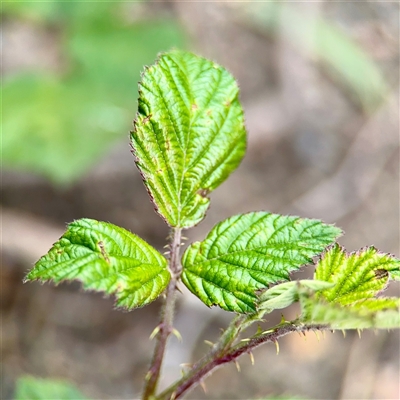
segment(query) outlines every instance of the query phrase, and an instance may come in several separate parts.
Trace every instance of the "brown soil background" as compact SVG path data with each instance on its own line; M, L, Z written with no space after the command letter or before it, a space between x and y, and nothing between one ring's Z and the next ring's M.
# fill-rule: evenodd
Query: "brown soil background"
M142 6L150 13L161 7L179 19L191 38L193 50L226 66L239 80L249 135L248 153L238 170L214 193L207 219L187 234L189 241L201 239L215 223L231 215L252 210L262 210L318 218L338 225L347 233L339 242L351 251L372 244L384 251L399 255L399 5L394 3L296 3L299 12L309 15L320 15L342 28L379 66L392 89L386 101L371 113L364 112L348 91L327 73L323 66L280 34L272 37L245 21L245 3L211 2L173 2L161 5L155 3ZM161 250L169 231L154 212L133 161L126 137L111 150L108 156L69 189L60 190L36 176L8 171L3 172L2 193L2 254L1 281L2 340L1 344L3 399L11 398L16 377L28 373L38 376L65 378L73 382L89 397L95 399L125 399L138 398L154 344L148 338L158 321L159 301L145 308L126 313L113 310L113 301L95 293L83 293L77 284L50 285L22 284L24 274L61 234L67 222L83 217L97 218L125 226ZM399 399L399 332L363 332L360 341L357 332L327 334L318 341L313 333L304 338L294 335L281 339L279 356L271 344L255 350L255 366L246 358L240 359L241 373L233 364L219 370L205 382L207 391L197 388L187 395L188 399L245 399L284 394L319 399ZM192 361L208 349L203 340L213 341L233 315L217 309L210 310L185 291L180 297L175 325L183 337L182 344L172 337L165 362L163 386L181 374L179 364ZM34 31L35 44L22 53L4 46L3 55L8 51L3 75L25 63L47 68L58 68L57 45L45 34ZM399 295L399 285L392 285L387 293ZM25 27L7 25L16 34ZM285 311L285 317L294 316L297 309ZM280 318L279 314L271 317L269 324ZM288 28L280 26L278 33Z

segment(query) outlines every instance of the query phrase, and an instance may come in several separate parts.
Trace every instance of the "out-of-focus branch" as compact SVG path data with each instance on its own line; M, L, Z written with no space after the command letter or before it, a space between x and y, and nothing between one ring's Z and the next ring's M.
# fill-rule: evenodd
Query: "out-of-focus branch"
M369 195L385 164L398 147L398 111L399 107L398 100L399 96L395 95L389 99L385 105L370 118L359 132L350 147L345 158L334 175L320 183L297 199L292 204L290 211L297 214L310 215L330 221L336 221L358 208Z

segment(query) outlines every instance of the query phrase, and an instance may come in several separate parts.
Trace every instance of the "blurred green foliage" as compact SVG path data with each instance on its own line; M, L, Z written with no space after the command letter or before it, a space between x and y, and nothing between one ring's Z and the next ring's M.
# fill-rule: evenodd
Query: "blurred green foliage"
M185 35L175 21L163 15L144 18L135 17L135 4L115 2L13 2L3 3L3 20L15 19L57 31L66 66L59 74L48 71L33 71L11 74L3 79L3 167L30 171L43 175L58 184L67 184L77 179L103 155L117 139L128 135L136 108L137 85L143 65L150 64L159 52L175 47L185 47Z
M341 29L330 21L318 16L305 15L298 11L293 5L285 2L274 1L270 2L251 3L245 10L250 23L274 35L281 34L286 41L306 53L308 57L322 64L328 75L332 78L351 96L364 112L374 112L386 98L389 92L389 85L379 67L372 58L363 48Z
M60 380L44 379L37 378L30 376L22 376L17 381L14 399L17 400L86 400L87 398L82 394L72 385L65 381Z

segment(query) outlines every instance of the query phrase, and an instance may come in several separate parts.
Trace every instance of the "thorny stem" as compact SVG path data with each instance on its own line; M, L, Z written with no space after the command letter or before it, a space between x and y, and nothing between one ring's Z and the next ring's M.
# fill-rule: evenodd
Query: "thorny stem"
M264 343L275 342L280 338L292 332L304 333L311 330L323 330L330 329L325 325L305 325L296 321L288 322L286 321L274 327L253 336L253 337L240 342L236 345L231 347L225 348L225 351L213 351L214 349L195 364L190 371L186 374L178 381L169 387L155 398L159 400L174 400L179 398L189 390L196 386L207 376L214 370L222 365L236 360L240 356L245 353L251 353L253 349Z
M154 397L158 382L165 351L167 341L169 336L173 331L173 319L175 306L177 283L180 277L182 270L180 262L181 228L174 228L171 235L172 239L170 245L170 249L169 270L171 274L171 278L167 288L165 300L162 310L161 317L161 321L158 327L157 340L150 368L146 376L146 381L143 394L143 400L148 400Z

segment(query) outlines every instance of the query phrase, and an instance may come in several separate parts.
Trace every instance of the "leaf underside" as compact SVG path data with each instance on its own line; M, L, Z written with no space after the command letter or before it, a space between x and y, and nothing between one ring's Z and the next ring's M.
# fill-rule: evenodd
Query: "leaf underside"
M315 292L333 286L333 284L327 282L315 280L302 280L296 281L285 282L272 287L261 294L257 306L257 310L266 313L270 313L276 309L283 309L298 301L301 290L304 288L311 292Z
M183 269L182 279L186 286L208 306L217 305L226 310L241 313L250 313L255 311L257 298L256 291L263 289L274 283L289 280L289 273L312 261L312 257L320 254L325 247L333 242L342 233L339 228L325 224L320 221L290 216L284 216L263 212L256 212L234 216L221 222L213 228L204 241L193 243L185 252L182 259Z
M138 112L131 135L131 141L136 162L150 196L154 203L157 211L170 226L187 228L195 225L203 219L210 202L207 194L219 186L238 165L245 154L246 140L243 112L238 97L238 87L233 77L223 68L213 62L189 53L175 50L160 56L156 64L146 69L139 84Z
M390 279L399 280L400 264L399 260L388 254L381 253L373 247L362 249L358 252L349 254L342 248L336 244L326 252L317 265L315 273L315 279L333 284L333 286L314 294L304 290L300 297L300 302L302 306L302 320L307 323L327 324L334 329L394 328L400 327L400 298L377 297L386 287Z
M115 305L128 309L144 306L157 298L166 287L170 279L170 274L167 268L167 260L155 249L137 236L122 228L109 223L88 219L80 219L69 224L67 231L53 246L48 253L39 260L28 274L24 281L40 280L45 281L51 280L57 283L64 281L78 280L82 282L84 289L104 292L108 294L115 294L117 300Z

